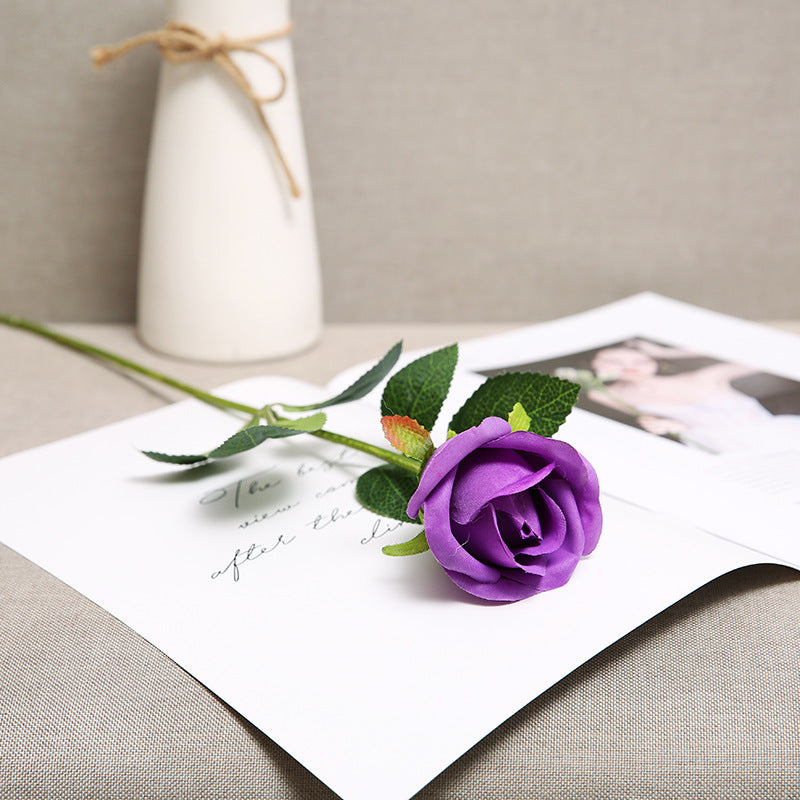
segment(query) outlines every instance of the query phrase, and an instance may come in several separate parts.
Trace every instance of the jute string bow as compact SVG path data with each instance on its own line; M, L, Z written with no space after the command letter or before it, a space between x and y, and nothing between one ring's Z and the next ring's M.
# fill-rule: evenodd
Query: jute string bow
M280 63L272 56L260 49L257 45L286 36L293 30L292 22L270 33L244 38L229 38L224 35L212 38L195 28L184 23L170 21L162 29L140 34L115 45L94 47L91 51L91 57L96 67L101 67L143 45L152 43L157 46L163 58L172 63L177 64L210 60L216 64L228 75L251 102L270 140L288 183L292 196L298 197L302 194L261 105L277 101L284 95L287 85L287 75ZM279 88L272 96L262 96L257 94L242 70L234 61L231 54L235 51L251 53L260 56L276 70L280 80Z

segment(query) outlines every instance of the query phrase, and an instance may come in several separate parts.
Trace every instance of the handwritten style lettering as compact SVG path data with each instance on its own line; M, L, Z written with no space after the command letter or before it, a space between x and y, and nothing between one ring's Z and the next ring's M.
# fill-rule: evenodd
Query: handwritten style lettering
M361 544L365 545L374 540L384 536L403 527L406 523L402 521L396 521L380 518L373 523L370 535L361 539Z
M282 479L277 477L265 480L261 476L254 478L240 480L230 486L209 491L198 501L203 505L209 505L228 498L233 504L234 508L238 509L244 497L253 496L274 488L281 484Z
M264 546L253 543L245 550L237 548L232 558L225 567L212 573L211 578L216 579L230 572L234 582L239 581L241 568L247 563L255 560L267 554L272 552L280 546L290 544L296 537L286 537L281 533L271 545Z
M268 511L254 515L251 519L241 522L238 527L244 529L261 522L271 519L300 505L300 501L295 501Z
M353 454L343 447L340 452L328 459L322 460L315 463L302 462L297 466L296 473L298 477L306 477L316 472L327 472L342 464L352 464L351 458Z
M330 486L315 493L315 499L321 499L342 489L352 485L357 482L357 478L352 478L335 485Z
M331 511L324 514L320 514L313 520L306 524L316 530L320 530L350 517L362 511L364 507L360 507L342 510L335 506Z

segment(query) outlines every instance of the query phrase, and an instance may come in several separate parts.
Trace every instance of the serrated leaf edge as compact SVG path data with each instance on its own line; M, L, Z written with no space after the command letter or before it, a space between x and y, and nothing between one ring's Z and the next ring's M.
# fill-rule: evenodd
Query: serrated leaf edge
M356 497L360 504L370 511L381 516L400 521L407 522L414 521L406 514L402 517L387 513L384 509L379 508L375 505L368 502L364 499L362 491L360 489L361 481L365 479L370 480L365 477L372 473L379 472L383 474L391 474L387 468L392 465L379 465L365 472L357 479L355 492ZM402 500L403 508L407 507L409 498L406 498L389 482L390 489Z
M389 373L396 363L402 350L402 340L394 344L388 352L371 367L345 389L334 397L319 403L302 406L296 406L283 403L277 404L289 411L301 412L313 410L354 401L362 398L375 388Z
M580 385L568 380L544 373L538 372L508 371L488 378L470 395L453 415L448 426L449 431L454 430L453 424L456 419L470 404L477 395L485 391L485 387L492 382L507 376L540 376L546 378L548 382L556 382L578 389L569 409L562 420L549 416L545 413L537 413L530 421L545 421L555 426L557 432L573 409L577 400L577 394L580 390ZM545 403L542 407L545 411L556 403L558 398L554 398ZM456 430L456 434L462 432Z
M411 416L407 410L398 410L390 408L385 402L385 397L393 382L400 380L402 375L426 359L430 359L438 355L451 351L455 351L455 359L447 380L444 393L441 398L432 419L427 427L433 428L450 390L458 358L458 344L454 343L424 354L403 367L389 379L382 395L380 410L382 416ZM428 370L428 375L423 381L418 393L422 393L429 382L433 380L433 370Z

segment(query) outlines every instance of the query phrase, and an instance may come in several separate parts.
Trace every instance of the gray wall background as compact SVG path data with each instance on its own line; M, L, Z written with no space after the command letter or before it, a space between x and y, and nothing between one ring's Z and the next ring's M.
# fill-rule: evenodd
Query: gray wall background
M674 0L668 4L651 0L399 0L388 2L293 0L294 46L313 187L328 321L520 321L552 318L647 288L730 313L757 318L800 318L800 4L793 0ZM133 319L141 196L159 60L152 48L98 73L89 62L87 49L161 25L163 4L149 0L0 1L0 308L52 321L128 321Z

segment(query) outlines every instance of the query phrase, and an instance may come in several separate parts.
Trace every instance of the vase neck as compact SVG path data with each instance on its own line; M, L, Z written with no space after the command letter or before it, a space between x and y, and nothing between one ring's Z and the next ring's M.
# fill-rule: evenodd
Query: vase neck
M285 26L289 21L289 0L210 0L168 0L166 8L167 19L179 21L198 28L209 35L224 33L232 37L245 37L269 32Z

